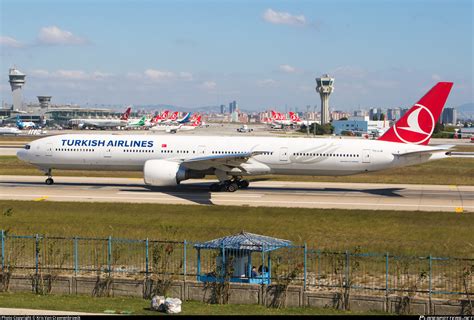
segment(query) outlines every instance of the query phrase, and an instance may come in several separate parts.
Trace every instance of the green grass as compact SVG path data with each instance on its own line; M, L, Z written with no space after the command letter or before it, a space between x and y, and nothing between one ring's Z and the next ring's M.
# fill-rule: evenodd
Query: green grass
M106 310L113 310L117 313L130 313L134 315L154 315L159 316L164 314L159 312L150 310L150 302L144 299L127 297L118 297L98 298L82 295L47 295L43 296L30 293L0 293L0 305L4 308L19 308L53 310L98 313L102 313ZM376 313L372 312L360 313L321 308L294 308L273 309L258 305L214 305L193 301L185 301L182 305L182 311L181 315L331 315L354 314L387 314L382 312Z
M474 159L458 158L451 158L408 167L399 168L350 176L337 177L325 176L283 176L279 175L265 176L254 176L250 180L294 181L319 182L387 183L402 184L435 184L458 185L474 185ZM15 156L0 156L0 175L44 175L41 171L29 164L22 162ZM102 177L110 177L143 178L142 172L117 171L88 171L66 170L53 170L53 176L79 176ZM474 146L458 146L455 150L460 151L474 152Z
M42 234L53 236L114 237L136 239L143 239L204 241L244 231L290 240L299 245L305 242L312 248L339 250L351 250L359 245L364 252L389 252L395 254L453 256L474 258L474 234L471 229L474 224L474 213L465 213L461 214L437 212L381 211L329 209L273 208L258 207L208 206L107 203L9 201L0 201L0 228L7 230L11 234L25 235ZM10 207L12 214L5 214Z

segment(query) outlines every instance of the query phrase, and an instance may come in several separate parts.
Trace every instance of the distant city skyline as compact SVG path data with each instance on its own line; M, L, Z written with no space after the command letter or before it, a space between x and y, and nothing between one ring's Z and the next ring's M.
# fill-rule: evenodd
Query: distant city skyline
M12 97L7 70L14 65L27 75L23 93L25 102L36 102L38 95L53 95L52 104L71 103L82 105L168 104L187 108L226 105L235 100L241 109L250 110L297 108L305 112L307 105L321 107L314 79L326 73L335 78L335 89L330 101L331 109L344 111L372 107L409 107L437 81L454 81L454 86L446 106L456 106L473 102L473 49L472 1L419 1L228 1L223 3L211 1L67 1L26 1L1 0L0 5L0 98L10 104Z

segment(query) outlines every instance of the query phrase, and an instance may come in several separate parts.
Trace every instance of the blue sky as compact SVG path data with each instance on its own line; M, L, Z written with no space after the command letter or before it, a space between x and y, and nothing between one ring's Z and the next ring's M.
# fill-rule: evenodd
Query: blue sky
M24 90L25 100L34 102L36 95L52 95L55 103L104 104L171 104L187 107L224 104L236 99L242 108L256 110L270 107L306 110L306 105L320 105L315 90L315 77L327 72L335 77L335 91L331 98L331 107L344 110L355 108L409 106L438 81L455 81L455 86L447 104L454 106L473 101L473 14L472 1L267 1L38 1L0 0L1 21L0 38L0 71L4 80L0 83L1 99L10 102L11 98L7 75L9 66L15 65L28 75Z

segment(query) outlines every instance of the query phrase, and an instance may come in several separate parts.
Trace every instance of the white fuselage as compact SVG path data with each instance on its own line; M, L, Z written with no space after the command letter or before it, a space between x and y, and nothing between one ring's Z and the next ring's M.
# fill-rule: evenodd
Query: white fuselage
M114 119L73 119L69 122L80 124L83 128L88 127L104 128L119 127L123 127L127 125L127 121L126 120Z
M21 133L21 132L18 128L10 127L0 127L0 134L7 134L5 135L12 134L17 135Z
M234 168L228 175L272 174L297 175L347 175L421 163L446 157L445 153L425 153L408 156L399 156L395 154L432 149L433 147L380 141L375 140L343 139L248 137L190 136L138 135L125 135L97 134L91 135L67 134L48 137L36 140L30 143L27 149L20 150L17 154L20 159L28 162L43 170L52 169L93 170L123 170L142 171L146 160L159 159L174 161L257 151L266 153L253 156L241 166L246 170L242 171Z

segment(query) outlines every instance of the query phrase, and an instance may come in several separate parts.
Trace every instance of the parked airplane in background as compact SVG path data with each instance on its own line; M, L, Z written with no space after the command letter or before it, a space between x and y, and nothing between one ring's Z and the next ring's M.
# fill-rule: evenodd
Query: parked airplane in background
M176 120L177 123L184 124L190 122L191 115L190 111L189 113L187 113L181 118Z
M171 123L176 122L176 121L178 117L179 112L175 111L177 112L173 112L169 117L170 118L168 118L161 123L163 123L167 124Z
M92 119L71 119L69 122L72 124L77 124L79 128L83 129L90 128L98 129L117 128L126 127L131 111L131 106L128 106L124 113L121 115L119 119L102 119L98 118Z
M154 118L155 120L154 125L156 125L162 123L166 120L167 120L170 111L169 110L165 110L159 115L158 115Z
M16 135L21 134L21 130L15 127L0 127L0 135Z
M17 127L21 130L26 129L33 129L38 128L37 124L33 122L29 121L22 121L19 115L17 115L16 122Z
M129 121L126 126L126 128L137 128L144 127L146 124L146 116L142 116L138 121Z
M175 133L179 131L186 131L193 130L200 126L201 126L202 122L201 121L201 116L198 116L194 122L190 125L181 124L171 125L159 125L155 126L150 129L152 131L164 131L168 133Z
M323 175L338 176L385 170L391 168L413 165L454 156L466 156L449 150L452 146L427 146L452 86L452 82L439 82L426 94L378 140L324 138L320 139L265 137L184 136L87 134L70 134L47 137L33 141L17 153L18 157L44 171L48 176L46 183L53 184L52 169L90 170L120 170L143 171L145 184L152 186L175 186L185 179L202 178L206 175L215 175L220 181L211 186L211 191L227 191L232 192L249 186L249 181L242 179L247 176L267 174L294 175Z
M310 126L314 123L319 123L318 121L306 120L301 120L297 114L293 112L289 112L290 120L293 123L291 124L302 126L300 125Z
M272 124L282 125L285 126L289 126L293 124L291 120L288 119L287 120L285 115L281 113L277 112L276 112L272 110L271 112L272 114Z

